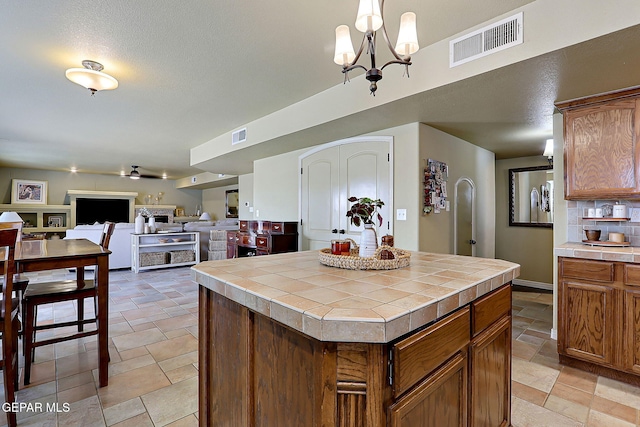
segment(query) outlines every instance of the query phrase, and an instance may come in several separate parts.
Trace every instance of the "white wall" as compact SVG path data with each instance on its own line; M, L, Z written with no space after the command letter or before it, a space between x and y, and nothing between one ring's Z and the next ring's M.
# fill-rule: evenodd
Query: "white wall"
M370 135L390 135L394 137L393 166L393 209L407 209L407 221L397 221L393 215L393 230L396 246L404 249L451 253L453 249L453 211L422 216L422 200L424 159L431 157L448 163L450 168L449 187L451 197L453 193L453 185L460 176L469 176L477 185L477 238L478 242L477 255L492 258L495 253L495 161L493 153L422 124L414 123L384 130ZM298 156L306 150L298 150L293 152L256 161L254 165L253 183L254 207L261 219L298 221L298 185L299 175ZM239 179L241 206L244 201L244 179Z
M476 189L476 256L490 258L495 257L495 157L494 153L476 146L465 141L423 124L420 124L419 130L420 152L420 169L416 174L416 180L421 183L423 179L423 170L426 165L426 159L432 159L447 163L449 171L447 190L451 204L451 211L442 211L438 214L432 213L421 217L419 223L419 250L423 251L443 253L453 253L453 197L455 184L460 177L468 177L474 182Z
M298 207L299 203L298 190L298 182L300 174L298 164L298 157L307 149L294 151L280 155L254 161L253 199L254 207L253 217L257 219L285 221L299 221Z
M539 156L515 158L496 161L496 257L520 264L521 268L519 280L524 280L546 285L551 288L553 281L553 228L509 226L509 180L508 173L509 169L527 167L543 166L548 165L547 157ZM562 181L554 180L554 189L558 186L562 187ZM529 197L524 197L527 211L529 208ZM530 187L527 187L524 193L528 195Z
M254 173L242 175L238 176L239 200L239 219L244 220L249 220L254 219L253 208L254 190L254 186L253 182L254 178Z
M206 189L202 191L202 212L208 212L214 220L226 218L226 190L234 190L238 189L239 185L231 185L216 188Z

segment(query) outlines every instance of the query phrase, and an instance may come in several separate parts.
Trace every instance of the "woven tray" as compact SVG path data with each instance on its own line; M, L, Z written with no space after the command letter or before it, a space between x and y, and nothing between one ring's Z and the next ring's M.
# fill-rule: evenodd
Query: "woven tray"
M330 248L321 249L319 253L319 260L321 264L333 267L355 270L387 270L396 269L409 266L410 262L410 252L385 245L379 246L374 254L372 258L359 257L359 248L353 240L349 239L352 244L349 256L343 255L333 255ZM381 253L386 250L389 251L394 255L394 259L381 259Z

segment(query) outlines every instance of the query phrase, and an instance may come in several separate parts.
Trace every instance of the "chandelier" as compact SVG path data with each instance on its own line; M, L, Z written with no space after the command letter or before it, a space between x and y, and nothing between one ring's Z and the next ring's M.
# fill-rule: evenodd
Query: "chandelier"
M341 25L336 28L336 42L334 59L335 63L342 66L342 71L345 75L345 84L348 80L348 72L357 68L365 69L365 77L370 83L369 89L371 94L375 96L378 81L382 79L382 69L391 64L400 64L405 66L407 76L409 76L408 67L411 63L411 55L419 50L416 27L416 15L412 12L406 12L401 17L400 28L395 50L389 40L383 18L384 0L379 5L378 0L360 0L355 26L360 31L365 33L357 55L354 50L348 25ZM378 69L376 65L376 33L380 29L385 41L394 58ZM371 65L369 69L357 63L366 45Z

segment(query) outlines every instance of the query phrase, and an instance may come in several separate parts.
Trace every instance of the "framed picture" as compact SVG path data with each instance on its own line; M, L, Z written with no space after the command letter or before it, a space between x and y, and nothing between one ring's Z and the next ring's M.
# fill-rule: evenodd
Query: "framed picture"
M177 208L176 211L176 215L177 217L181 217L185 216L185 212L183 208Z
M62 225L62 217L60 216L49 216L48 221L48 226L51 227L61 227Z
M12 182L11 203L22 204L32 204L47 205L47 181L38 181L18 179L13 179Z

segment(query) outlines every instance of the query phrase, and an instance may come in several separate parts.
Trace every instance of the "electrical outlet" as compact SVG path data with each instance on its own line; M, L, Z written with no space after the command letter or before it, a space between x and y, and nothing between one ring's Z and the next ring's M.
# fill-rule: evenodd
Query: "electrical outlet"
M406 221L407 217L407 210L405 209L397 209L396 218L399 221Z
M249 212L252 213L254 212L254 210L253 206L250 206L249 208Z
M257 208L255 211L255 217L258 218L259 216L259 211Z

